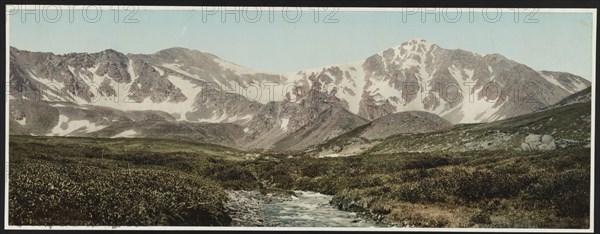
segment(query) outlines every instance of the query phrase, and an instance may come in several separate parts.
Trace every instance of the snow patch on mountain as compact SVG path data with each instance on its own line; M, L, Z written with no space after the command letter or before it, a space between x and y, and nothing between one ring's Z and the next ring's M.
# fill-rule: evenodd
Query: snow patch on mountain
M42 98L46 100L53 101L66 101L65 97L60 93L59 92L65 88L65 84L57 82L53 80L51 80L44 78L38 77L37 75L30 71L28 71L29 76L36 82L43 87L42 90Z
M155 66L151 66L160 74L158 75L163 76L164 75L164 71L161 69Z
M95 132L103 129L109 126L97 124L88 124L90 125L86 125L84 130L83 131L87 133Z
M343 65L337 66L343 71L348 71L350 78L345 77L339 85L338 83L338 90L337 95L339 98L347 101L349 106L349 110L354 113L358 113L360 105L360 101L362 97L362 92L357 92L363 89L366 84L364 68L363 70L362 66L362 62L356 62L347 65Z
M81 129L88 133L91 132L101 130L107 126L100 126L92 123L88 120L70 120L69 117L61 114L59 118L58 124L51 130L48 136L64 136L68 135L73 132Z
M466 73L469 80L471 80L473 77L474 73L474 69L464 69L465 73Z
M72 108L76 108L79 109L88 110L89 108L83 105L71 105L68 107ZM64 108L68 106L62 104L56 103L50 103L48 105L53 107Z
M464 96L463 101L458 108L461 110L463 117L461 122L466 123L477 123L482 121L480 120L486 120L490 121L497 120L500 116L493 114L497 112L493 110L495 105L496 101L492 100L486 100L485 96L479 99L477 94L482 91L483 87L475 91L473 95ZM469 89L468 87L464 87L462 88ZM468 91L463 93L471 93Z
M557 80L556 79L555 77L551 75L547 75L543 73L540 73L540 75L553 84L562 88L566 90L568 89Z
M69 65L67 67L70 72L74 75L75 75L75 68Z
M280 127L284 132L288 130L288 128L289 118L281 118L281 125Z
M233 116L226 119L225 118L225 122L238 122L245 123L251 120L253 116L248 114L249 115L242 115L244 116L239 115Z
M162 63L161 66L169 69L186 76L197 79L202 81L206 81L197 75L189 73L190 72L185 71L180 68L181 66L180 64L174 63Z
M229 123L236 122L245 123L251 120L253 116L248 114L249 115L235 115L231 116L226 113L224 113L220 115L215 112L217 111L213 111L212 114L213 114L211 118L198 119L197 121L199 122L214 123Z
M130 76L132 81L138 78L138 76L136 76L133 68L133 63L132 59L128 59L128 62L127 71Z
M229 70L235 73L236 75L251 74L259 73L259 72L251 68L244 67L227 61L219 59L214 59L214 61L218 63L224 70Z
M86 83L91 86L96 86L96 88L108 77L106 74L102 76L98 76L96 73L97 70L99 65L98 64L94 66L85 70L91 72L92 76L87 78L88 79L90 80ZM84 81L86 77L83 77L84 79ZM91 91L96 91L94 90L93 90Z
M132 130L127 130L125 131L124 131L111 137L112 138L128 138L135 137L138 133L136 131Z
M571 84L575 87L569 87L559 81L557 77L553 75L549 74L546 74L543 72L538 73L547 80L551 82L553 84L564 89L564 90L568 91L572 93L580 91L588 87L589 85L585 83L578 79L572 79Z
M360 105L360 101L362 98L362 91L366 84L364 69L362 67L364 60L345 64L338 64L314 68L306 69L296 72L291 72L280 74L288 79L281 97L284 97L286 91L291 92L290 84L294 84L298 85L304 81L308 81L311 86L313 81L309 81L305 78L313 74L318 75L323 73L331 77L334 81L323 85L326 90L330 91L335 88L337 91L335 96L347 102L348 104L348 109L353 113L358 113ZM343 79L336 81L332 74L327 69L338 69L342 71L343 75ZM299 98L296 102L297 103L301 102Z
M201 84L193 82L189 79L185 77L173 76L169 75L168 80L174 85L180 89L183 94L188 98L184 101L179 103L171 103L171 108L163 111L174 113L173 111L176 110L180 112L174 112L180 114L180 120L187 120L186 113L191 110L193 105L195 101L196 96L203 90Z
M466 80L466 77L463 77L461 71L455 66L457 65L451 65L448 69L451 74L456 80L460 82L461 81Z
M58 94L58 91L51 89L47 89L43 91L43 95L42 96L44 100L53 101L67 101L62 96L64 95ZM27 96L26 98L28 98Z
M575 82L576 88L575 90L580 91L588 87L589 87L589 85L585 83L580 80L576 80Z

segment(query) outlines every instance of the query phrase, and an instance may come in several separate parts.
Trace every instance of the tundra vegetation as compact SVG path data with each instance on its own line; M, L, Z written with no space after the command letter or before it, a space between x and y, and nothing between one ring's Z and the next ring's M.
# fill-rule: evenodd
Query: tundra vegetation
M387 222L427 227L504 227L585 228L589 226L590 148L574 147L549 151L472 151L455 153L426 152L379 154L365 154L351 157L317 158L302 155L272 154L244 160L248 153L216 145L186 143L169 140L10 136L9 222L13 225L230 225L232 221L223 205L227 198L226 190L257 190L264 193L277 191L308 190L333 195L332 204L341 209L382 215Z

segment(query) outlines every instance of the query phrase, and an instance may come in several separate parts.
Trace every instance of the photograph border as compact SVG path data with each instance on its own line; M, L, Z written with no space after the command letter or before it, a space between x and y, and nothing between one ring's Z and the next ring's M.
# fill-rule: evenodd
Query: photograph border
M595 122L596 80L597 72L596 68L597 36L597 9L593 9L573 8L569 9L547 8L540 8L538 12L556 12L563 13L567 12L586 13L593 13L592 38L592 76L590 80L592 83L592 119L591 126L592 126L590 155L591 159L590 210L590 225L589 229L536 229L514 228L423 228L334 228L312 227L308 228L284 227L208 227L200 226L196 227L178 226L121 226L117 227L109 226L11 226L8 222L8 195L9 145L8 141L9 111L8 98L5 102L5 164L3 177L4 177L3 221L5 230L109 230L113 231L118 230L143 230L162 231L166 230L189 231L361 231L389 231L398 232L402 231L449 232L516 232L520 233L527 232L555 233L560 232L594 232L595 208L594 198L595 192L595 131L596 127ZM9 17L7 14L5 24L5 80L6 84L4 88L8 88L9 76L9 67L10 59L8 51L10 51L10 38L9 34L10 28ZM140 9L145 10L171 10L200 9L206 6L161 6L157 6L139 5ZM339 11L398 11L402 8L349 7L351 8L342 7ZM54 5L70 5L68 0L63 3ZM4 8L12 4L5 3ZM261 4L253 4L253 6L261 6ZM205 4L201 0L198 4ZM235 8L235 6L227 6L225 7ZM207 2L207 7L212 2ZM243 4L234 4L236 5L243 6ZM492 8L503 8L501 7L489 7ZM437 5L433 8L440 8ZM92 5L101 5L99 4L89 4ZM108 7L106 4L101 6ZM3 98L7 98L6 94Z

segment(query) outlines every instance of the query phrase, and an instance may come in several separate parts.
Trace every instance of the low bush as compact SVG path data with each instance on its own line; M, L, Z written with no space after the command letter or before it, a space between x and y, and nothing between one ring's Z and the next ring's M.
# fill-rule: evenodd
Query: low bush
M559 216L585 217L589 215L589 208L590 196L589 192L590 178L589 171L571 170L556 174L546 174L543 176L539 177L537 181L531 184L527 189L523 191L522 195L525 199L548 204L556 208Z
M223 190L214 182L205 178L162 168L127 168L110 166L106 168L81 164L67 164L38 160L29 161L11 164L9 189L10 221L11 225L107 225L111 226L122 225L228 225L231 221L228 215L224 213L222 205L226 196Z

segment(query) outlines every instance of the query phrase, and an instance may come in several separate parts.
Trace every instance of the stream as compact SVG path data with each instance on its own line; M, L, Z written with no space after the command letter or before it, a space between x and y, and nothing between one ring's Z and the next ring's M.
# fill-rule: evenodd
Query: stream
M322 194L314 192L304 191L295 191L296 195L291 197L291 200L267 203L262 206L262 215L265 221L268 226L285 227L386 227L385 225L375 223L375 221L370 220L359 217L357 213L344 211L338 209L328 204L332 196Z

